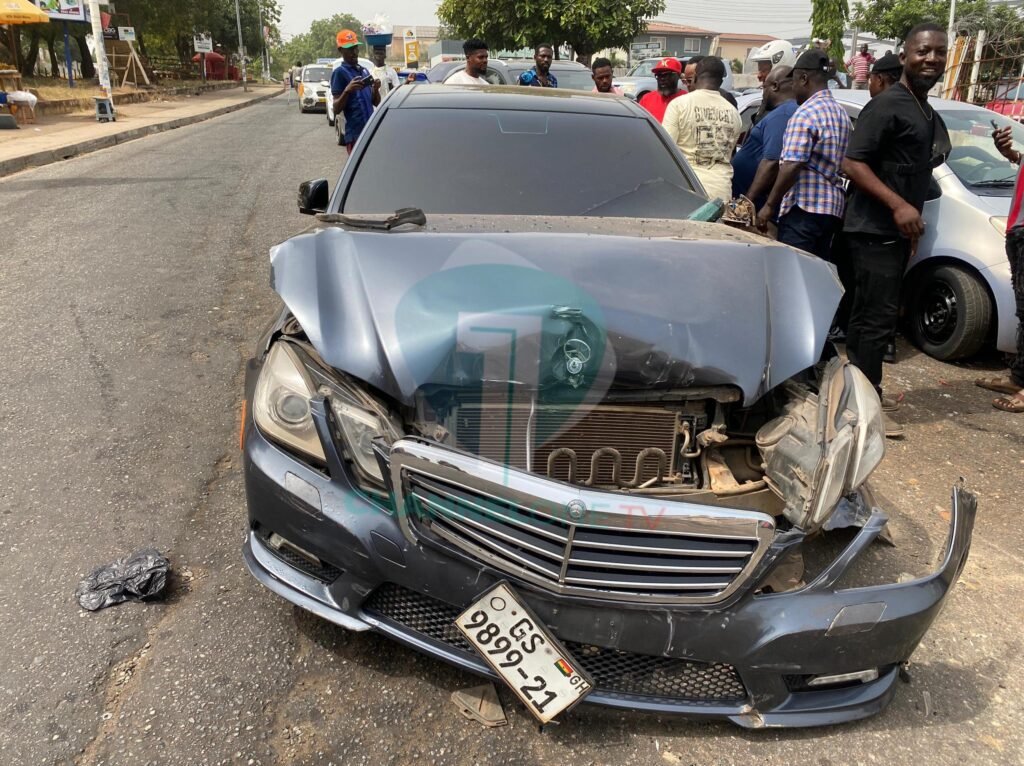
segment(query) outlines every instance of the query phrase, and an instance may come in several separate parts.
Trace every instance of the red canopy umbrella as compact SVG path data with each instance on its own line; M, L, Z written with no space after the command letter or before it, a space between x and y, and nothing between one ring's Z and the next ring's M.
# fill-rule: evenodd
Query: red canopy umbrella
M224 61L224 56L216 52L209 52L205 54L207 61L213 61L220 62ZM192 61L195 62L199 62L201 58L202 54L197 53L193 56Z

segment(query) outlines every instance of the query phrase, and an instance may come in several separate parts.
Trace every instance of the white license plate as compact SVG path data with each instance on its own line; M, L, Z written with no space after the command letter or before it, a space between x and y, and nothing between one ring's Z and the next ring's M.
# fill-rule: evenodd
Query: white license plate
M541 722L546 723L577 703L593 690L593 683L561 645L543 626L531 611L522 604L506 583L499 583L457 617L455 624L492 668Z

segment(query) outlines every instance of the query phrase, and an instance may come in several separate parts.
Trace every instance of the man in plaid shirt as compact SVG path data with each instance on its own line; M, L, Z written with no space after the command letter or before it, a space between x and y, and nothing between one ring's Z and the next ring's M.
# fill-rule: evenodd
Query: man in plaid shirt
M780 167L776 181L757 217L757 228L766 231L777 210L779 215L778 240L828 260L834 235L841 223L846 196L838 176L850 137L851 123L847 113L833 98L827 86L831 66L827 52L813 49L803 53L798 59L792 73L794 93L800 106L791 118L786 129Z

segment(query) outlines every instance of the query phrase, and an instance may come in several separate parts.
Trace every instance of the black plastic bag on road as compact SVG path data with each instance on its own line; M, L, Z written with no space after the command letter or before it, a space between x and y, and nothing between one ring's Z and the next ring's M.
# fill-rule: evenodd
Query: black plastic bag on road
M75 594L82 608L94 611L129 600L145 600L159 595L165 588L170 567L169 561L155 549L147 548L96 569L78 584Z

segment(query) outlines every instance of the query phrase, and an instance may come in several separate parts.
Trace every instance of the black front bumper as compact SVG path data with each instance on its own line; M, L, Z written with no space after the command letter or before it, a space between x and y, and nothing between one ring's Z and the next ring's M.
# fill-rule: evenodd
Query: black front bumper
M250 420L245 425L245 472L250 528L244 547L245 564L258 580L285 599L351 631L377 630L423 652L479 674L494 675L451 626L452 618L495 583L507 579L598 683L586 701L614 707L728 719L745 727L825 725L862 718L880 711L893 696L899 665L908 659L942 607L967 558L977 503L973 494L954 488L950 531L940 566L931 575L904 583L843 590L836 585L853 561L879 534L886 518L877 512L839 557L807 587L781 594L755 595L748 589L724 605L667 607L601 602L562 597L465 558L407 542L392 512L357 489L345 471L319 472L266 440ZM853 672L875 668L879 678L870 682L815 688L805 686L809 677ZM275 550L265 541L272 532L318 557L318 566L287 550Z

